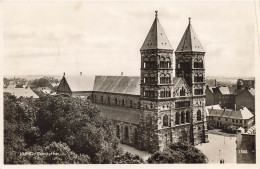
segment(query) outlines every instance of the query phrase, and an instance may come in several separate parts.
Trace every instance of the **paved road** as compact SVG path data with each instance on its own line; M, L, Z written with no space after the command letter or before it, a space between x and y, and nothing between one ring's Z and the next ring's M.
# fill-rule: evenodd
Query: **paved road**
M202 151L208 158L209 159L209 163L219 163L219 149L220 151L220 158L224 159L225 163L230 163L228 164L236 163L236 137L225 137L220 135L210 134L208 135L209 139L209 143L205 143L201 145L197 145L196 147Z

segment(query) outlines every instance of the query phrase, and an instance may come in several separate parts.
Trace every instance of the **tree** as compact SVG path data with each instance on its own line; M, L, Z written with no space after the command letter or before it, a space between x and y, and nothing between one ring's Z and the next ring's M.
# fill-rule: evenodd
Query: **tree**
M134 155L128 152L125 153L115 157L114 162L113 160L113 164L140 164L144 163L143 159L139 156L138 155Z
M189 143L183 142L179 142L175 143L171 143L166 149L161 152L157 152L152 155L148 160L148 163L207 163L208 161L207 157L198 149Z
M121 151L118 145L119 141L116 136L111 121L101 116L100 112L97 106L93 105L89 100L77 98L57 96L47 96L39 99L25 98L17 98L9 94L4 94L4 101L4 162L7 164L16 164L31 163L35 164L50 163L112 163L115 157L119 156ZM34 154L24 155L27 152L39 152L46 153L51 152L57 152L62 155L51 158L43 156L38 156ZM69 152L68 156L64 155Z

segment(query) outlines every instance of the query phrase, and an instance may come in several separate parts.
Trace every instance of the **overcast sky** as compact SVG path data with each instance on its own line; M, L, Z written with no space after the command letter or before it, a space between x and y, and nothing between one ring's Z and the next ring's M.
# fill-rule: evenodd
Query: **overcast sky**
M4 59L4 74L7 75L64 74L77 74L82 71L83 74L96 75L120 75L120 72L124 72L124 75L140 75L140 49L152 24L155 15L153 11L158 10L158 16L161 24L173 48L176 49L188 24L188 17L191 17L191 23L196 33L206 52L205 59L207 76L254 76L255 68L254 62L255 44L255 10L253 1L249 2L207 2L202 2L60 2L56 3L52 2L40 3L42 2L30 3L5 3L4 10L4 49L3 53Z

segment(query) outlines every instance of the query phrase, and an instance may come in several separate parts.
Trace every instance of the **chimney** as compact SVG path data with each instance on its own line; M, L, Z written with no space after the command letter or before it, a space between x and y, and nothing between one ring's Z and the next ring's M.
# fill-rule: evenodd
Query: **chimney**
M123 76L123 72L121 72L121 76Z
M82 76L82 72L80 72L80 76Z
M217 87L217 80L215 78L215 87Z

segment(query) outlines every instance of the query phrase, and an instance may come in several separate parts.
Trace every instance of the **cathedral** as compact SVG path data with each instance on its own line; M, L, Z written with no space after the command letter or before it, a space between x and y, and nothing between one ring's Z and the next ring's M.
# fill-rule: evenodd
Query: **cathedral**
M205 64L204 60L205 52L197 36L192 27L190 17L187 27L181 40L176 50L174 51L159 21L157 10L154 21L146 38L140 50L141 57L140 70L140 76L99 76L91 77L83 76L81 72L79 76L68 76L64 74L57 89L57 94L68 94L74 97L86 97L100 108L102 115L112 120L115 127L116 133L121 142L145 151L154 152L163 150L169 143L173 142L184 141L196 145L202 143L208 142L207 127L205 107ZM175 55L175 65L172 64L174 58L173 51ZM175 67L175 75L174 77L173 70L174 65Z

